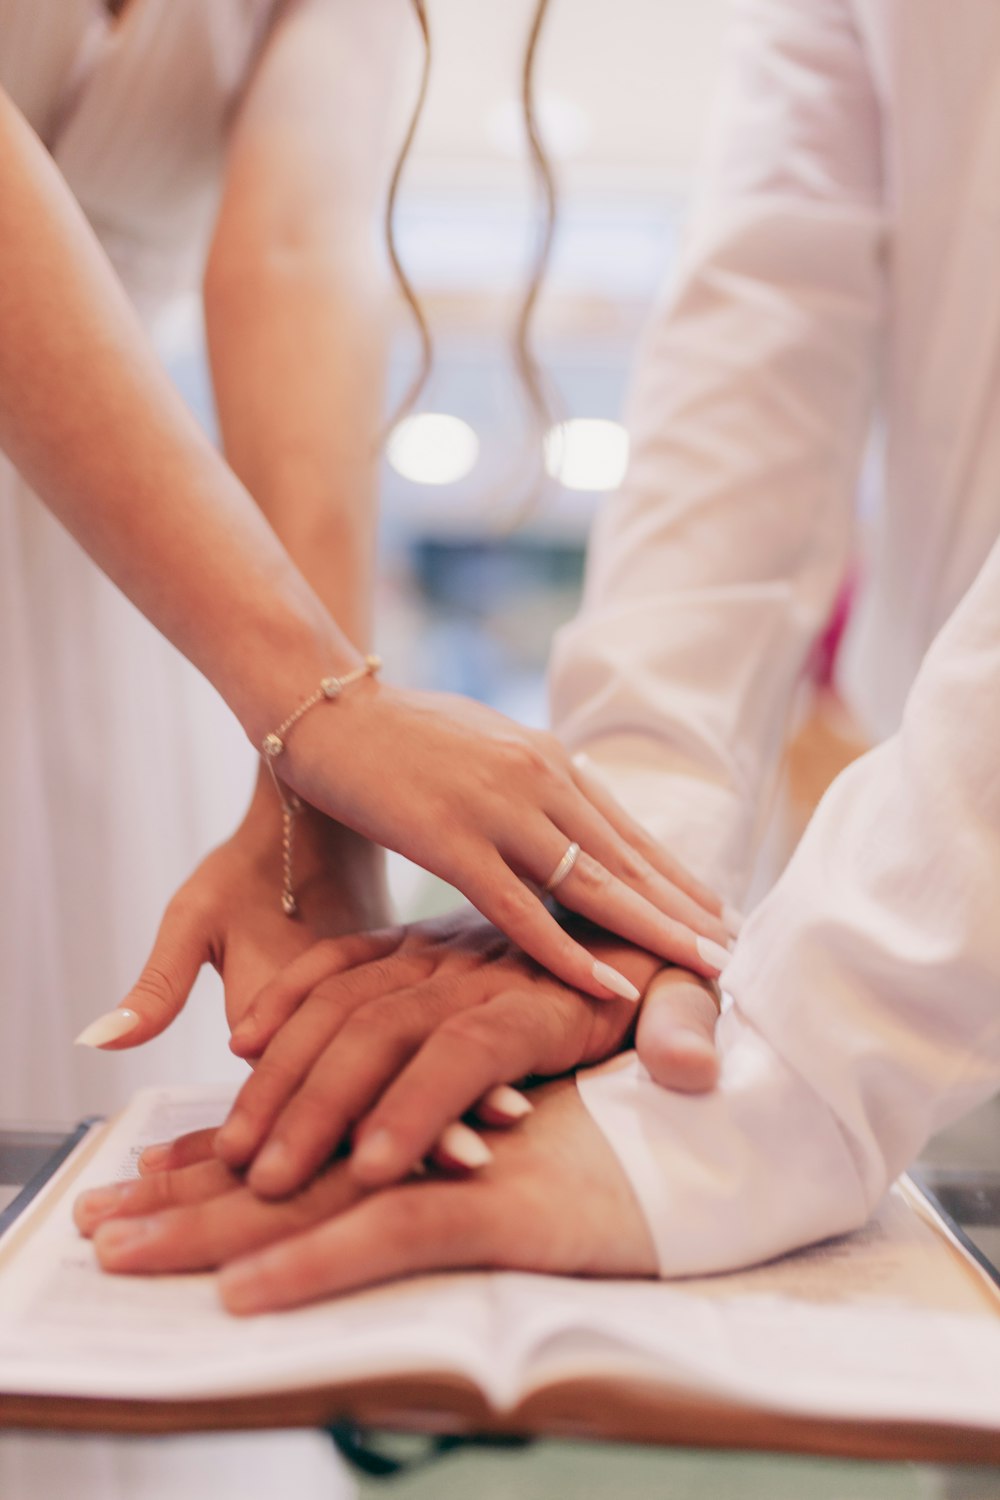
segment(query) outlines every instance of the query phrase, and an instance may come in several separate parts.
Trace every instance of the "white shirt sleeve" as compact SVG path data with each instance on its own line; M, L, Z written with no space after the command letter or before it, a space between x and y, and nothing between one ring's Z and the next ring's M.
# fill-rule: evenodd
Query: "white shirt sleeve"
M632 457L625 485L604 511L592 536L583 608L556 641L551 676L553 721L567 744L587 751L621 801L665 843L734 901L741 901L787 728L791 699L811 645L827 621L849 555L857 474L870 416L883 297L882 243L884 235L878 111L867 63L843 0L741 0L733 28L713 143L679 281L650 327L630 403Z
M825 796L785 874L748 923L723 981L734 1002L719 1028L723 1080L717 1092L695 1099L655 1087L636 1062L580 1078L582 1098L617 1153L649 1220L664 1275L730 1269L857 1226L933 1133L995 1092L1000 1080L1000 540L979 577L926 656L908 700L900 733L844 771Z
M558 641L551 678L556 726L573 747L587 749L620 799L672 849L739 902L807 649L825 622L849 551L855 481L871 400L883 308L884 152L875 86L846 0L739 0L710 170L678 286L653 323L632 402L633 458L623 492L608 507L593 538L583 610ZM899 735L848 770L827 795L786 875L747 925L724 982L735 1003L718 1028L723 1077L715 1093L693 1098L657 1088L633 1058L581 1076L580 1093L626 1170L651 1225L664 1275L728 1269L858 1225L931 1132L993 1092L1000 1078L1000 558L997 553L924 662Z

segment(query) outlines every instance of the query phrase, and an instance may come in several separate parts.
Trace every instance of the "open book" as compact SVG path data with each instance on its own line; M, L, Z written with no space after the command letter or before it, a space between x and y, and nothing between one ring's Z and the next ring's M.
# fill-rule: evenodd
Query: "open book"
M382 1425L496 1432L545 1432L717 1446L768 1447L867 1455L1000 1460L1000 1301L995 1287L910 1182L897 1184L870 1225L857 1234L743 1273L669 1284L490 1273L424 1276L288 1313L240 1321L221 1310L211 1276L140 1278L104 1276L71 1222L71 1205L79 1190L131 1174L144 1145L223 1118L229 1095L205 1090L152 1090L140 1094L118 1120L91 1132L0 1242L0 1420L9 1425L152 1432L213 1427L316 1425L346 1417Z

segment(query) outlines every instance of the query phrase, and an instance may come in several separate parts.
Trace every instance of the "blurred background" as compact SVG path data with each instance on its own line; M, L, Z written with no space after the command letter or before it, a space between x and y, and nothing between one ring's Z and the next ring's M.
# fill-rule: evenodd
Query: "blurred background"
M522 64L535 1L428 0L434 57L429 96L403 182L396 225L400 256L425 309L434 337L435 369L415 411L389 437L384 465L378 644L395 680L470 694L529 724L545 722L545 666L554 630L574 612L579 595L586 533L601 498L621 481L628 442L620 421L630 363L650 304L673 264L709 109L726 7L725 0L552 0L535 67L537 111L545 146L558 177L559 209L555 248L535 322L534 341L562 423L560 440L549 447L550 477L536 495L538 437L511 359L512 332L537 241L539 216L521 116ZM177 310L163 336L179 381L207 423L212 420L194 305ZM427 876L396 863L391 878L405 916L436 910L444 898ZM401 299L390 381L391 410L416 367L417 339Z

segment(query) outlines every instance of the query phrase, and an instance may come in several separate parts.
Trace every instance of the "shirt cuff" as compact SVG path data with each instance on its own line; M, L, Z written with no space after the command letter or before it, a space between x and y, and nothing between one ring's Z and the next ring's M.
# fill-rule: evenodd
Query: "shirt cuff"
M677 1094L655 1084L633 1052L578 1075L577 1084L583 1103L615 1153L645 1215L664 1278L735 1270L862 1225L870 1212L853 1160L833 1113L735 1008L728 1010L716 1033L721 1056L721 1078L715 1091L701 1095Z

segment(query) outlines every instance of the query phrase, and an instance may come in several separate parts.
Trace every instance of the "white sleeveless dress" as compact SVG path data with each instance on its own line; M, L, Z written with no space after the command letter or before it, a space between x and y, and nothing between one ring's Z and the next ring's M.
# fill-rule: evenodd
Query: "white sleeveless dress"
M83 1055L70 1044L86 1020L115 1004L138 972L167 898L207 849L234 826L245 803L253 760L240 732L207 685L102 577L0 457L0 709L4 761L0 795L0 1119L57 1120L113 1108L144 1082L218 1077L237 1065L226 1054L217 993L196 995L180 1024L147 1049L114 1057ZM217 188L226 119L274 9L273 0L132 0L120 24L109 24L99 0L0 0L0 81L48 145L151 330L176 296L196 286ZM204 1500L269 1500L282 1493L310 1500L348 1500L356 1488L322 1434L256 1434L147 1441L0 1434L0 1493L4 1500Z
M89 1019L117 1004L138 974L169 896L211 846L233 829L245 805L254 759L240 731L209 687L100 574L0 458L0 702L4 762L0 791L0 1119L61 1121L113 1108L144 1082L225 1077L238 1065L229 1058L214 975L166 1037L136 1052L102 1057L72 1047L73 1038ZM217 196L227 120L275 10L274 0L132 0L119 23L110 21L100 0L0 0L0 81L48 146L151 330L180 295L196 287Z

